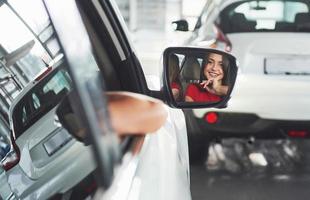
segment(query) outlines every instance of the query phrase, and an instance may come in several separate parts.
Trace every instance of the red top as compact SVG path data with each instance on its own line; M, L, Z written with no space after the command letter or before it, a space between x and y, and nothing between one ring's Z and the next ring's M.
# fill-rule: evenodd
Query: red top
M172 89L176 89L180 90L180 85L178 83L174 82L173 82L170 84Z
M221 100L221 97L217 95L211 93L199 86L200 85L194 84L190 84L187 88L185 95L190 97L196 102L217 102Z

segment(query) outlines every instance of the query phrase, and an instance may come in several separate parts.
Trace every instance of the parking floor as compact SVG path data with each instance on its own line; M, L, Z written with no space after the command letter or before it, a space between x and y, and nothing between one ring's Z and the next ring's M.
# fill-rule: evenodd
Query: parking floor
M308 153L310 149L310 141L306 140L296 140L292 141L286 140L263 140L251 142L247 140L235 139L228 139L221 142L221 144L213 143L209 149L209 157L201 164L191 166L191 188L193 200L199 200L203 199L214 200L290 200L292 199L305 200L310 199L310 156Z

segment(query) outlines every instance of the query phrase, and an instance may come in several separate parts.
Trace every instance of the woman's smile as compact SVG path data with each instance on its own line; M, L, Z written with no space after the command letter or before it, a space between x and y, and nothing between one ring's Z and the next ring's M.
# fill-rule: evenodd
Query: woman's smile
M210 71L206 72L209 74L209 77L214 78L215 78L221 74L220 72Z
M214 79L220 76L223 78L223 69L222 67L223 63L222 59L222 55L217 54L213 53L211 53L207 59L207 61L206 65L204 69L204 73L207 79Z

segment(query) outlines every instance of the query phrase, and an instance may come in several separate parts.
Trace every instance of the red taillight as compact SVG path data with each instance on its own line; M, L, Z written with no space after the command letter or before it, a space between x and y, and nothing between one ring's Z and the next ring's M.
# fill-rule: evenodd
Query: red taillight
M92 182L92 183L84 188L84 191L89 194L97 189L97 185L96 182Z
M210 124L214 124L218 122L218 114L214 112L209 112L205 114L204 119L204 120Z
M308 131L300 130L290 130L289 132L288 130L288 135L291 137L302 138L306 137L310 134L309 133Z
M224 50L228 52L230 52L232 49L232 45L230 41L220 28L216 25L214 25L215 29L216 29L217 37L217 42L223 42L225 44L225 48Z
M9 170L18 164L19 160L19 154L15 152L12 152L8 154L2 161L2 166L5 171L8 171Z
M13 151L10 151L7 155L2 161L1 163L4 170L7 171L11 169L12 168L17 165L20 159L20 153L19 149L16 144L12 134L11 132L11 137L12 147L11 147Z
M48 67L45 71L35 78L35 81L38 81L45 77L52 69L52 67Z

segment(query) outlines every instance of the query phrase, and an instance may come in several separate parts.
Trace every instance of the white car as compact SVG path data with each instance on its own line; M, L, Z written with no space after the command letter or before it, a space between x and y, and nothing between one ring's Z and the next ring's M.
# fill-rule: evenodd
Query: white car
M310 77L310 51L308 47L310 43L310 5L309 1L281 1L273 0L269 1L257 0L216 0L207 2L204 8L191 37L184 44L203 47L211 46L229 51L239 59L239 72L232 98L226 109L195 109L187 114L191 124L189 131L197 134L193 140L199 143L204 138L206 142L211 139L225 137L249 137L260 138L310 137L310 97L309 93ZM192 147L194 154L204 151L200 148L195 149L198 145ZM176 30L182 30L182 26L178 26Z
M90 148L85 146L71 137L64 128L58 127L55 123L55 110L57 105L61 100L72 88L71 80L65 67L63 60L59 60L56 64L50 67L27 85L16 98L12 103L10 107L9 119L13 136L14 149L16 154L2 161L2 165L5 170L12 191L21 199L44 199L49 198L58 194L63 194L87 177L94 170L96 166L92 158Z

